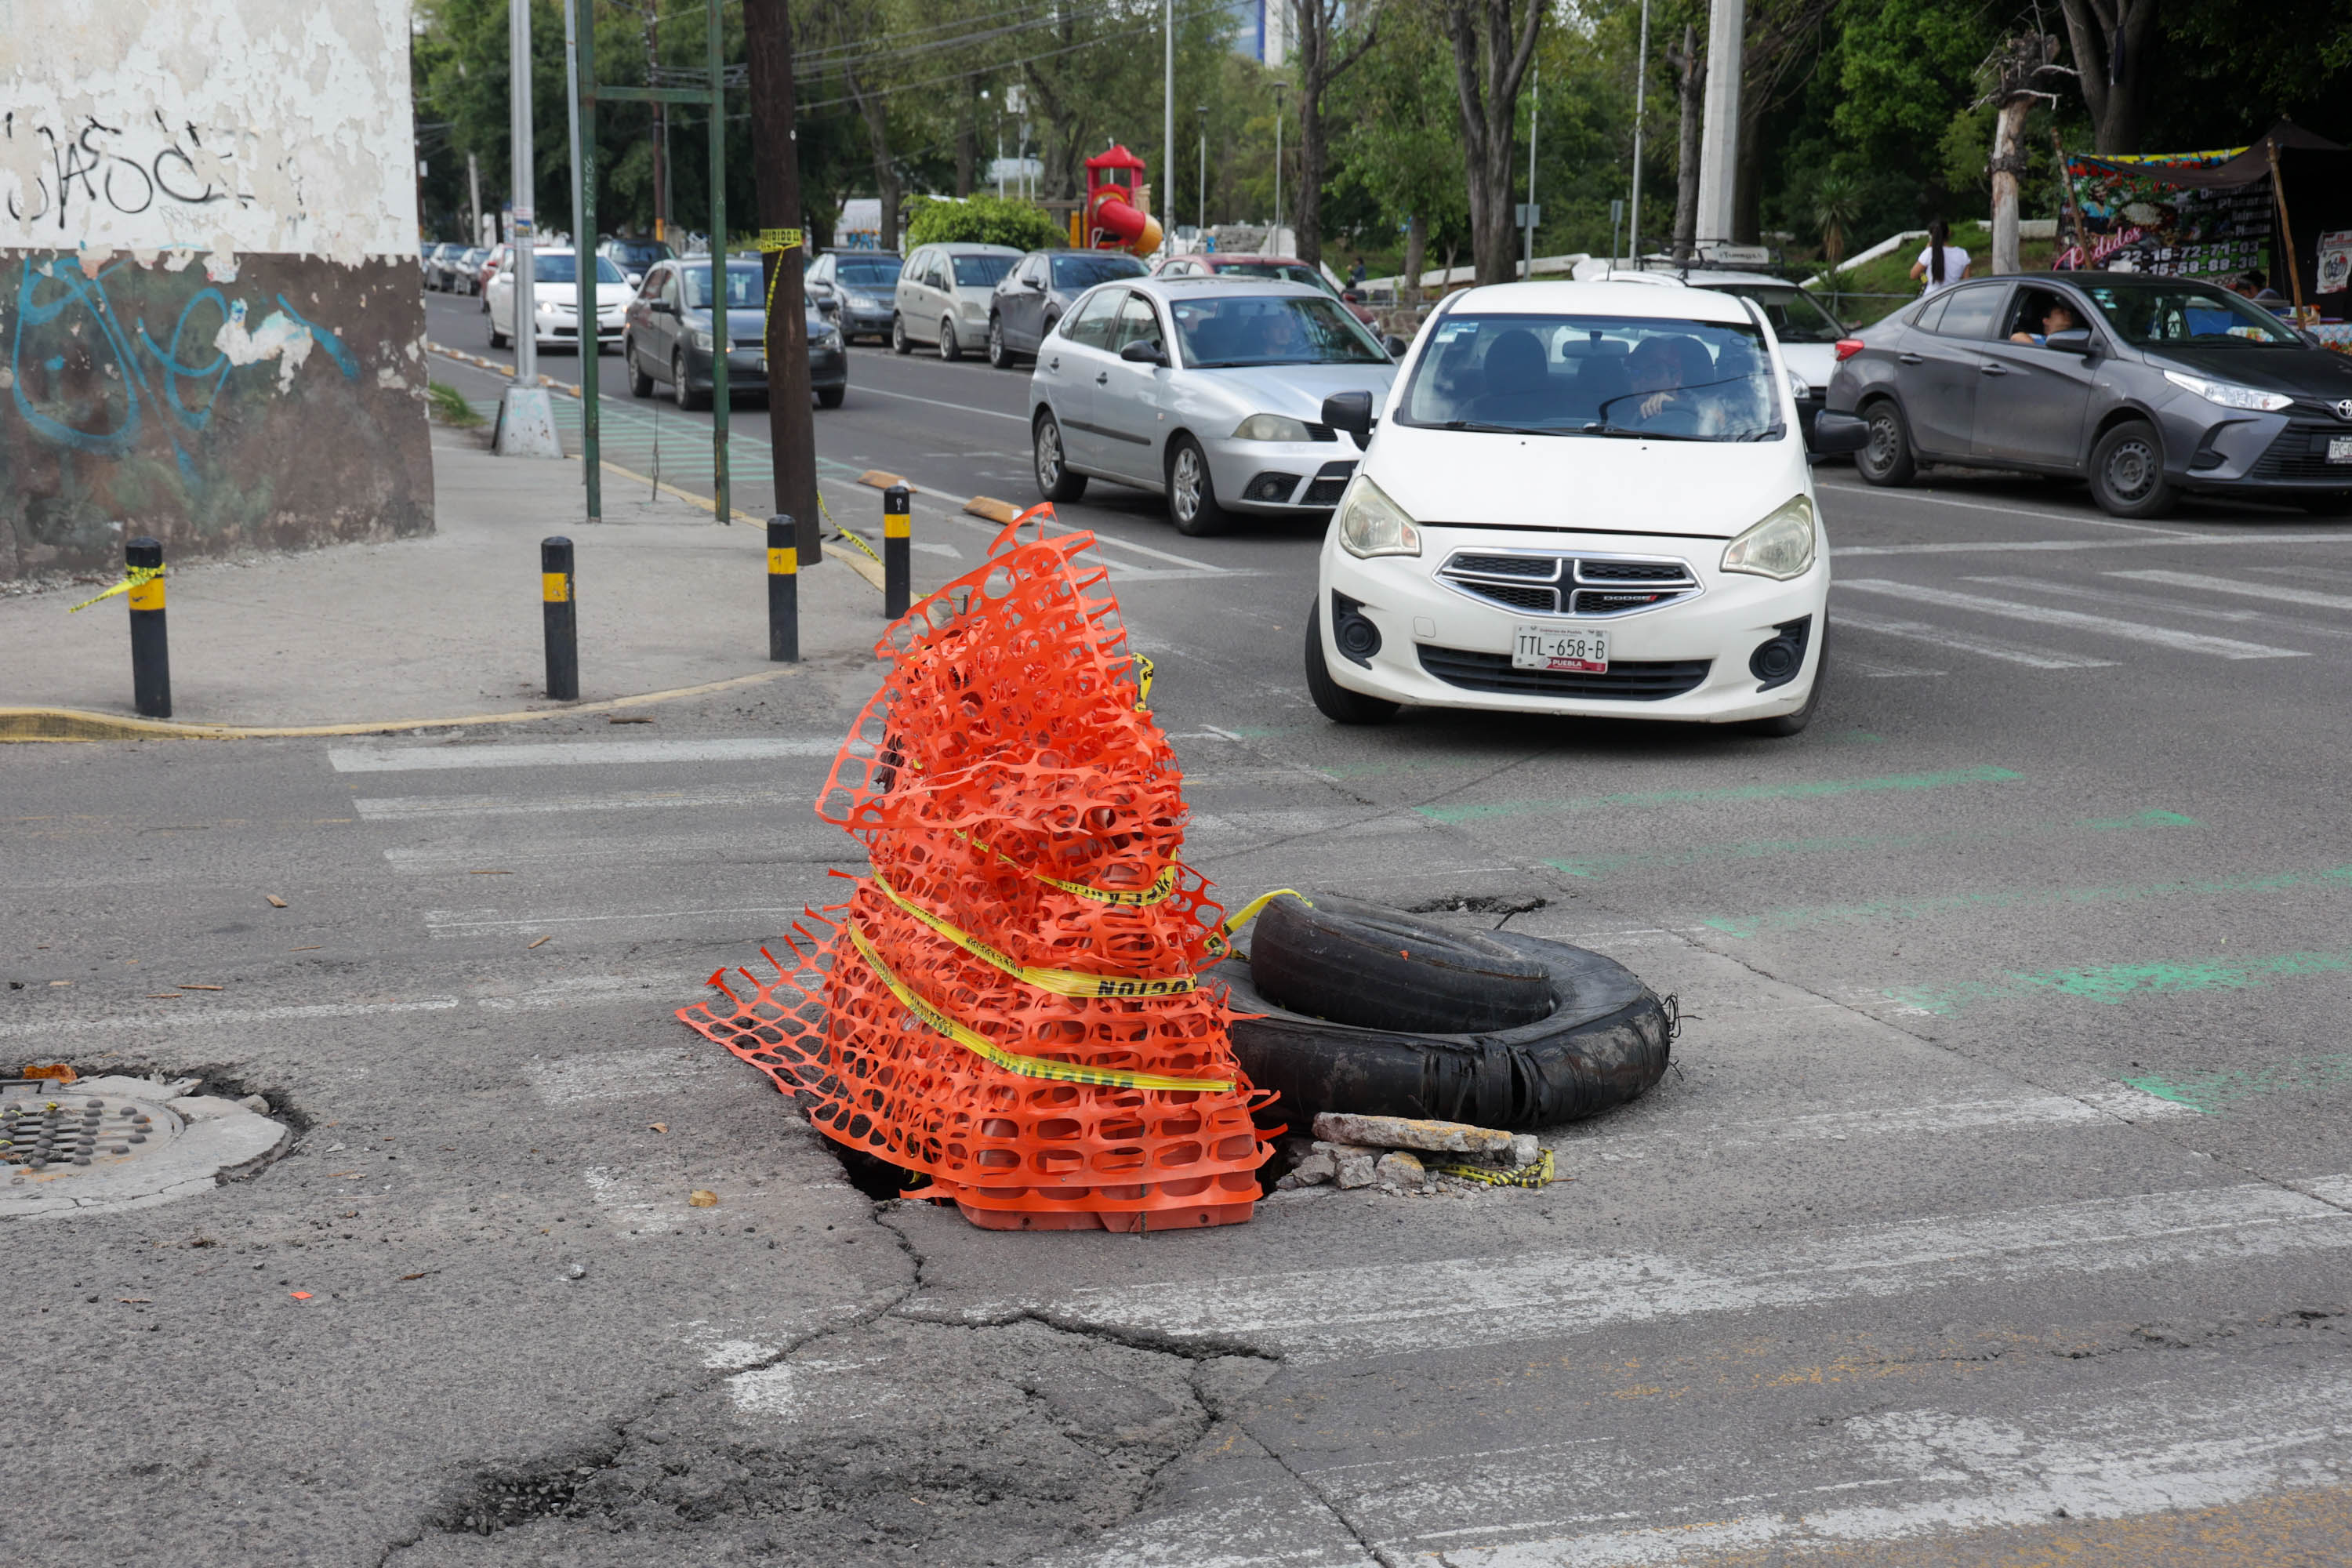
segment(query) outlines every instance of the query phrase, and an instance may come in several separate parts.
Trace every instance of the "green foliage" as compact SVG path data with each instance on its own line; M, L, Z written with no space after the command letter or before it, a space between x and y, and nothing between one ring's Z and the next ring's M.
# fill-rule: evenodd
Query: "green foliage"
M991 244L1028 250L1067 246L1067 229L1045 210L1027 203L983 194L962 200L916 197L911 205L912 216L908 225L907 244L910 247L939 243Z
M428 383L429 416L435 422L458 428L477 427L485 423L483 417L473 408L461 392L448 384L435 381Z

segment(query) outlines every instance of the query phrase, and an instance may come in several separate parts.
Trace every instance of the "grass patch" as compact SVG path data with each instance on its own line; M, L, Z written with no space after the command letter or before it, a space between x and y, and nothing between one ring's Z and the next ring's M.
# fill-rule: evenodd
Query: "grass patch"
M456 387L440 382L428 382L428 409L430 417L436 422L457 428L477 428L486 422Z

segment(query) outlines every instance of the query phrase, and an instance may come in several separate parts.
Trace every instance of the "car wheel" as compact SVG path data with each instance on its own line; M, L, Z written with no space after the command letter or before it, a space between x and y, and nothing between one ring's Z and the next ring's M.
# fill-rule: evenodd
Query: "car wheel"
M904 320L894 313L890 332L890 346L896 353L902 355L910 353L912 345L906 332Z
M691 411L699 409L707 405L709 394L698 395L690 390L683 353L680 349L674 353L671 367L671 384L673 398L680 408Z
M1084 497L1087 483L1087 476L1072 473L1067 468L1062 436L1057 423L1049 411L1038 415L1033 431L1033 470L1041 498L1051 502L1074 502Z
M625 337L622 347L622 355L627 374L629 391L632 397L642 398L651 397L654 390L654 378L641 369L632 339Z
M1815 717L1826 682L1830 660L1830 624L1825 615L1821 625L1821 643L1812 686L1802 706L1793 712L1751 722L1748 727L1750 733L1775 738L1787 738L1801 732Z
M1906 423L1899 407L1889 398L1872 403L1864 416L1868 435L1866 445L1855 457L1856 467L1864 479L1874 485L1891 487L1907 485L1916 477L1916 468Z
M494 350L501 350L508 346L509 339L498 330L493 316L488 324L488 345Z
M2160 516L2173 509L2179 492L2164 475L2162 440L2155 427L2143 421L2134 420L2117 425L2100 438L2092 450L2090 477L2093 497L2104 510L2118 517L2143 518Z
M835 409L842 406L845 397L845 386L819 388L816 393L817 401L820 406L825 409Z
M1213 478L1203 452L1190 436L1180 436L1171 443L1167 463L1167 492L1171 517L1179 532L1190 537L1212 536L1226 531L1232 521L1214 495Z
M1331 677L1325 658L1320 632L1319 604L1310 611L1306 635L1305 666L1308 693L1318 711L1334 722L1349 725L1366 725L1385 722L1396 715L1402 704L1361 694L1339 685Z
M953 362L961 360L962 353L952 319L943 318L940 322L937 348L940 358L944 361Z
M1005 343L1002 321L1000 317L992 314L987 333L987 360L992 367L1000 370L1011 369L1013 365L1013 356Z

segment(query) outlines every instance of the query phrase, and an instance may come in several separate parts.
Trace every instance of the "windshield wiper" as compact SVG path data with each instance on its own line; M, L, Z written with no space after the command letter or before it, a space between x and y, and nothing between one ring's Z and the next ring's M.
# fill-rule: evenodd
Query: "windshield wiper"
M1705 442L1712 439L1706 437L1660 432L1617 426L1611 424L1596 423L1585 426L1577 433L1622 438L1653 439L1669 441Z
M1528 436L1548 436L1566 434L1562 430L1508 426L1458 419L1445 422L1437 427L1451 431L1464 431L1476 433L1493 433Z

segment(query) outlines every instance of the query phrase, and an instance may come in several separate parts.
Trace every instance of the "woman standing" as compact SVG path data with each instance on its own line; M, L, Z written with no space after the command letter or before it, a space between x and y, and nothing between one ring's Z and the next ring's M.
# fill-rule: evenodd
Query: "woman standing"
M1914 281L1924 281L1923 297L1928 297L1965 279L1969 274L1970 260L1969 252L1949 243L1948 226L1941 217L1931 220L1927 229L1928 246L1921 254L1909 273Z

